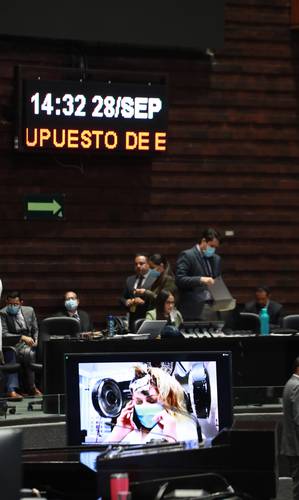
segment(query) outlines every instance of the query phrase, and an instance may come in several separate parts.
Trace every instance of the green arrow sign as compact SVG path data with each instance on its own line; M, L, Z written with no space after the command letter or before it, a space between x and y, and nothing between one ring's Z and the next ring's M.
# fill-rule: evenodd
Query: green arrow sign
M61 195L34 195L26 197L25 202L25 219L38 219L36 218L60 219L64 217L63 208L63 201Z
M28 212L32 211L39 212L50 212L54 215L61 210L62 210L62 206L55 200L53 200L52 203L42 202L28 202L27 207Z

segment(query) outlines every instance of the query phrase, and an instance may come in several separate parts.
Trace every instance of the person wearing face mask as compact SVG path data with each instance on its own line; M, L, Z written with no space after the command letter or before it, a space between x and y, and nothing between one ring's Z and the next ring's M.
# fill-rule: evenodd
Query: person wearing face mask
M129 386L132 398L123 408L109 437L109 442L120 442L134 444L140 444L149 442L152 440L160 440L172 443L180 441L201 441L202 439L200 428L195 418L190 415L186 408L184 394L182 387L175 377L171 375L161 368L155 367L149 367L146 369L136 366L135 369L135 376Z
M26 395L35 396L41 396L42 394L35 384L35 374L30 365L35 356L35 350L37 343L39 333L37 320L35 312L33 308L28 306L24 306L21 293L17 291L12 291L7 294L6 301L6 306L0 310L2 329L2 336L10 340L16 351L16 361L21 364L20 383L22 392ZM18 398L21 396L16 392L17 387L7 385L7 397ZM6 362L14 362L14 359L6 359Z
M193 321L202 320L202 321L219 319L216 311L211 308L212 304L212 297L208 287L214 284L214 279L221 275L221 257L215 252L220 244L221 238L220 233L211 227L203 231L197 244L190 249L184 250L179 256L177 260L176 271L176 284L178 288L179 296L179 309L185 320Z
M79 321L80 325L80 332L90 332L93 330L93 326L92 322L88 313L80 308L79 307L80 302L79 297L77 292L71 291L67 291L64 295L64 309L58 312L53 316L64 316L73 317Z

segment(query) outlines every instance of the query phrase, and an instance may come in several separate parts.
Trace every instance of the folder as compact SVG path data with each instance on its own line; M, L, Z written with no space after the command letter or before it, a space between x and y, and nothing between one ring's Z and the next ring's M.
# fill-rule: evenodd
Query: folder
M233 310L236 306L236 300L232 296L221 276L214 279L214 284L208 286L209 291L210 291L213 301L211 308L216 311L226 311Z

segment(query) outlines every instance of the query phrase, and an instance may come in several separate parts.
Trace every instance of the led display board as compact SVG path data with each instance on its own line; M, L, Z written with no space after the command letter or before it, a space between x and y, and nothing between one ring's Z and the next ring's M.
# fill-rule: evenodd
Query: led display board
M15 143L15 148L21 151L48 151L89 152L93 151L109 153L118 152L137 153L164 153L167 148L167 104L166 85L153 83L121 83L77 81L48 81L38 79L34 80L22 80L20 84L18 122L18 131Z

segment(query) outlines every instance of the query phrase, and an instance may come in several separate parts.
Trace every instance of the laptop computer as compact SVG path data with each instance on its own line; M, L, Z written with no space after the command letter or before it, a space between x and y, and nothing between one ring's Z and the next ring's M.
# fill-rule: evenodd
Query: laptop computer
M167 320L144 320L137 332L136 335L147 335L149 339L154 339L158 337L162 332L167 323Z
M167 323L167 320L144 320L139 328L136 333L116 334L110 337L106 337L110 340L119 339L129 340L127 339L142 340L154 339L161 335L164 328Z

